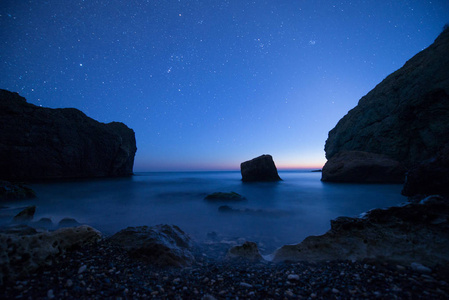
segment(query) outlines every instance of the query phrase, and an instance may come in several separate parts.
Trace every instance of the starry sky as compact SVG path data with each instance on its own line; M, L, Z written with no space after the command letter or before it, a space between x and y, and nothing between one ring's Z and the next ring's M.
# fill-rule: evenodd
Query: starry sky
M75 107L100 122L121 121L136 131L137 149L134 171L237 170L242 162L263 154L272 154L278 168L320 168L325 162L324 145L328 132L361 98L389 74L399 68L411 57L431 44L449 21L449 1L380 0L337 1L325 0L267 1L221 0L122 0L50 0L46 1L0 0L0 88L17 92L33 104L54 108Z

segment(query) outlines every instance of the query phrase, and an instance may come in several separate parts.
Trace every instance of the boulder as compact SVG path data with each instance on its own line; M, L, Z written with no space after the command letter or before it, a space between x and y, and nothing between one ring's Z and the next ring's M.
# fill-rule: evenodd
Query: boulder
M254 261L258 261L263 260L263 258L260 253L256 243L247 241L243 245L235 246L229 249L228 253L227 251L226 258L229 259L245 260Z
M53 259L62 255L67 251L74 248L83 246L88 243L96 242L101 236L100 232L88 226L84 225L76 228L64 228L51 232L47 232L24 235L10 234L0 233L0 285L6 282L11 281L23 276L27 276L38 269L39 267L52 264Z
M372 259L397 262L404 264L409 264L413 262L418 262L430 267L449 263L449 213L449 199L438 196L432 196L418 203L412 203L405 206L371 210L362 217L358 218L341 217L331 221L331 228L325 235L308 237L298 245L286 245L277 250L273 255L273 262L290 261L311 261L342 260L355 260Z
M19 223L23 223L30 222L33 218L36 210L36 206L28 206L16 215L13 219L14 222Z
M432 159L422 163L409 171L406 177L406 181L403 188L402 193L403 195L411 197L420 195L425 196L437 194L449 196L449 143L437 156Z
M449 54L449 28L444 30L432 45L422 51L406 62L404 66L387 77L365 96L361 98L357 106L348 112L329 133L325 146L326 159L330 160L339 153L345 151L361 151L385 155L401 163L408 169L434 156L449 140Z
M114 122L106 124L98 122L88 117L80 111L74 108L54 109L40 107L26 102L26 99L17 94L4 90L0 90L0 177L9 180L49 179L64 178L100 177L113 176L126 176L132 174L136 144L134 131L121 123Z
M191 251L193 244L189 236L184 233L179 227L172 225L159 225L151 227L146 226L134 227L129 227L117 233L110 237L110 241L123 247L131 256L151 263L158 266L171 266L182 267L191 265L194 261L194 257Z
M246 198L239 194L235 192L226 193L224 192L217 192L207 195L205 198L205 200L216 201L241 201L246 199Z
M335 155L327 161L323 168L322 177L322 181L341 182L374 183L403 183L405 178L405 167L399 162L390 158L385 155L365 152L361 151L344 151Z
M0 180L0 200L10 200L21 199L32 198L36 197L36 195L34 191L30 188L20 183L16 183L14 184L10 182L2 180Z
M62 228L63 227L74 227L82 225L76 220L74 218L70 218L66 217L66 218L61 219L58 224L58 227Z
M242 181L246 182L263 181L280 181L281 179L278 174L275 164L271 155L263 155L245 162L241 163L241 167Z

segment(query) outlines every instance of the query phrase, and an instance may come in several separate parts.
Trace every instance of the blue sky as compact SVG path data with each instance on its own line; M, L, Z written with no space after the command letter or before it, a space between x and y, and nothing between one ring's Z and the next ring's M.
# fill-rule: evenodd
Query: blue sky
M431 1L184 1L1 1L0 16L1 47L0 52L0 88L20 93L31 103L53 108L76 107L100 122L120 121L135 130L138 148L134 171L207 170L238 169L241 162L263 154L272 154L278 168L320 167L325 163L324 144L328 133L347 112L357 104L358 100L389 74L399 68L414 55L431 44L449 21L449 4L447 0Z

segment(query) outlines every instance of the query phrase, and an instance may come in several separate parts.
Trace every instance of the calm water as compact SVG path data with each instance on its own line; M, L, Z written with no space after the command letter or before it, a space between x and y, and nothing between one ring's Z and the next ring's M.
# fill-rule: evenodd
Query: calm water
M406 198L400 195L402 185L373 185L324 183L320 181L321 173L303 172L279 172L283 182L271 183L242 183L240 172L190 172L186 173L138 173L131 178L109 179L69 182L30 184L38 195L38 199L6 203L11 212L24 206L33 204L37 206L35 221L47 216L56 223L64 217L70 217L94 227L106 234L112 234L128 226L167 224L175 224L197 240L205 240L208 232L216 232L220 238L243 238L261 243L270 248L302 241L306 236L322 234L330 228L330 220L339 216L356 216L372 208L393 206L405 202ZM203 199L209 193L234 191L246 197L246 201L236 203L210 202ZM228 205L236 209L247 210L239 213L224 213L217 210L220 205Z

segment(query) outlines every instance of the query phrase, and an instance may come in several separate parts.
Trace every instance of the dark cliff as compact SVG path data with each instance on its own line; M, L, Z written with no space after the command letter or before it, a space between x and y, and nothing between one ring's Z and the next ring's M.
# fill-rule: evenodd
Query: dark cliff
M357 106L348 112L329 133L325 146L326 158L329 160L341 151L361 151L384 155L403 164L407 169L435 156L449 141L449 29L445 29L429 48L422 51L406 62L404 66L386 78L365 96L361 98Z
M54 109L38 107L25 101L27 100L17 94L4 90L0 90L0 178L13 180L102 177L131 175L133 171L134 156L137 149L134 131L121 123L115 122L104 124L90 118L80 111L74 108Z

